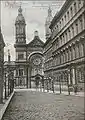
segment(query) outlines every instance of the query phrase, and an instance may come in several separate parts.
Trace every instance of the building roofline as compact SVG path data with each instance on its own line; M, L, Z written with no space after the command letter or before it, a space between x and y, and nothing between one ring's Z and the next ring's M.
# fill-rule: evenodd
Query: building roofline
M47 42L45 42L43 47L45 47L51 40L51 36L45 41Z
M66 9L68 4L69 4L74 0L66 0L65 2L58 13L55 14L54 18L53 18L49 27L50 28L52 28L55 22L59 20L60 17Z

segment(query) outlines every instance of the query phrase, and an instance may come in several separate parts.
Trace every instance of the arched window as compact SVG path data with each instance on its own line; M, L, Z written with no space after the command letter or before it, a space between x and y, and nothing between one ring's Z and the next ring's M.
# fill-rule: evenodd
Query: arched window
M74 26L72 26L72 37L74 37Z
M73 17L73 11L72 6L70 9L71 13L71 17Z
M74 4L74 11L76 15L77 10L76 1Z
M78 34L78 23L76 21L76 34Z

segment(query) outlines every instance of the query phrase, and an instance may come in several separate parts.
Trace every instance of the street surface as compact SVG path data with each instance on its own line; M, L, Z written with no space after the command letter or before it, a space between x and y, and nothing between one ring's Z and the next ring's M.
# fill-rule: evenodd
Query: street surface
M20 91L22 92L17 91L14 96L2 120L84 120L84 99L83 97L73 96L62 95L50 93L46 93L33 91Z

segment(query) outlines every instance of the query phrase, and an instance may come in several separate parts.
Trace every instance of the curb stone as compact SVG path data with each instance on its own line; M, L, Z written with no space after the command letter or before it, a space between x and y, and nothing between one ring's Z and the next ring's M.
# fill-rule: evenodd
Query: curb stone
M13 92L9 98L4 105L0 111L0 120L2 120L2 118L9 104L11 100L14 95L14 90Z

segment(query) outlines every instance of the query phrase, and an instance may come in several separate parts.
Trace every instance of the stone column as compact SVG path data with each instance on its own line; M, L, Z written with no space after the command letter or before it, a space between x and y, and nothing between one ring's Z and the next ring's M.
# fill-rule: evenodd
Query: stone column
M73 60L72 59L72 54L71 47L70 45L68 49L69 51L69 61Z
M66 48L66 51L67 61L68 63L68 48Z
M81 41L83 46L83 50L84 62L84 82L85 80L85 35L82 39L81 37Z
M68 69L68 85L71 85L71 71L72 70Z
M63 63L65 63L65 51L63 49Z
M79 48L79 43L80 42L76 41L75 50L76 54L76 58L79 58L79 51L80 53Z
M74 86L76 83L76 76L75 67L73 65L72 70L72 74L73 78L72 76L73 84Z
M67 62L67 57L66 48L65 51L65 62Z

